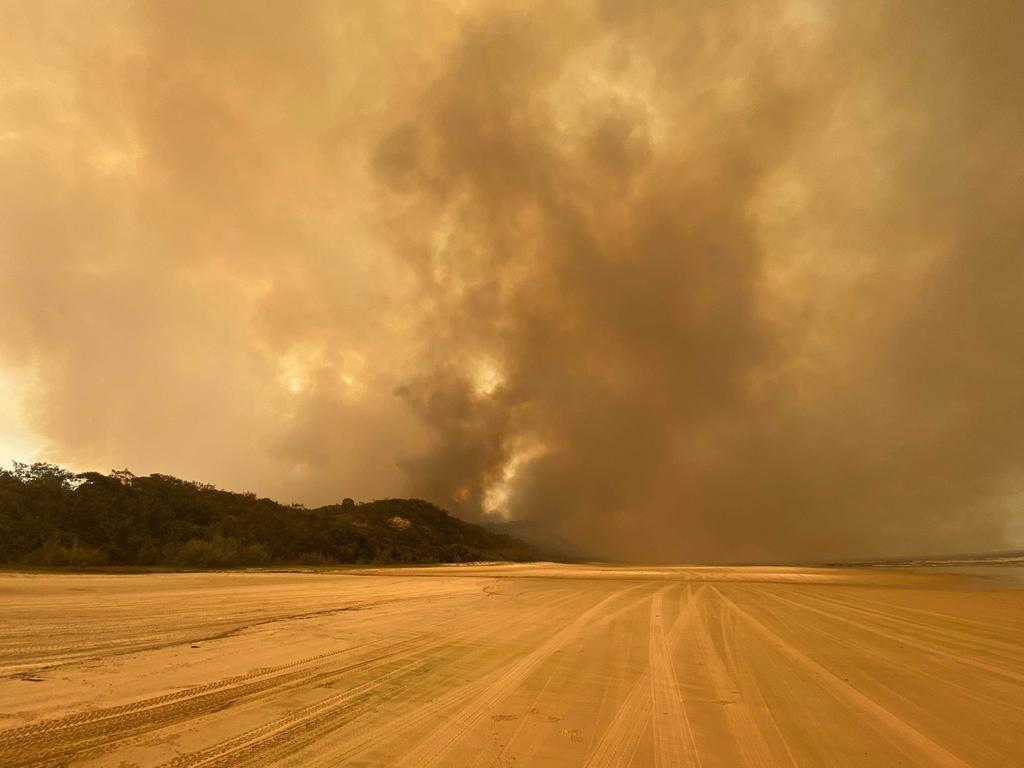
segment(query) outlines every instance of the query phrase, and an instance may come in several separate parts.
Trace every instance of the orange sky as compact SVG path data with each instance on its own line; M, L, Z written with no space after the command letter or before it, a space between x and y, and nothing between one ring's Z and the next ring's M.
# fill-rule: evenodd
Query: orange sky
M463 514L526 517L594 552L630 559L814 558L1021 546L1024 479L1024 275L1022 46L1024 6L1015 2L615 2L110 2L0 2L0 459L46 459L74 467L163 472L306 503L400 495L423 496Z

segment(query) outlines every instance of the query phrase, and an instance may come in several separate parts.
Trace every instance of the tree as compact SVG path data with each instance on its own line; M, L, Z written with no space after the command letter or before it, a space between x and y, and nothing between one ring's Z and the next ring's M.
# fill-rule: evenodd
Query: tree
M193 567L229 567L266 564L327 563L440 562L479 559L534 559L531 550L521 542L458 520L424 500L388 499L360 504L347 497L340 504L310 510L299 504L288 506L246 493L234 493L164 475L135 476L127 470L73 474L53 464L17 464L10 470L0 469L0 562L79 567L98 565L185 565Z

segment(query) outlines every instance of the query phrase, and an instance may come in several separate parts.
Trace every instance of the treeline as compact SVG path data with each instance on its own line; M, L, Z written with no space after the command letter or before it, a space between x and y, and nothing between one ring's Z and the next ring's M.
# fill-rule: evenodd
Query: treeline
M438 507L419 499L388 499L358 504L347 498L340 504L311 509L296 505L287 506L249 493L235 493L161 474L140 477L125 471L73 474L53 464L14 464L13 470L0 470L0 563L49 566L147 565L204 568L280 565L457 563L481 560L536 560L537 553L521 541L454 518Z

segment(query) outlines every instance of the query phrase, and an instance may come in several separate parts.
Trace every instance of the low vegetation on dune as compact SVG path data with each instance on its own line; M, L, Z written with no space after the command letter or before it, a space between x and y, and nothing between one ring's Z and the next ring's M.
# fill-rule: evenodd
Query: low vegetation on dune
M449 563L488 560L536 560L537 552L519 540L458 519L426 501L415 499L387 499L358 504L347 498L339 504L310 509L297 505L286 505L248 493L235 493L165 475L136 476L127 471L72 473L53 464L15 464L12 470L0 470L0 563L47 566L154 565L206 568L294 564L314 565L333 564Z

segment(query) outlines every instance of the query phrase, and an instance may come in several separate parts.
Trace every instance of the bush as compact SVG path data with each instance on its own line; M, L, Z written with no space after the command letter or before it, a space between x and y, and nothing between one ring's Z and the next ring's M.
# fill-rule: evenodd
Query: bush
M203 568L215 568L235 566L241 564L238 542L234 539L217 536L209 540L194 538L187 541L177 553L177 564L185 566Z
M69 544L63 544L56 537L49 540L23 558L23 563L30 565L45 566L95 566L104 565L108 562L106 555L98 549L80 544L76 541Z

